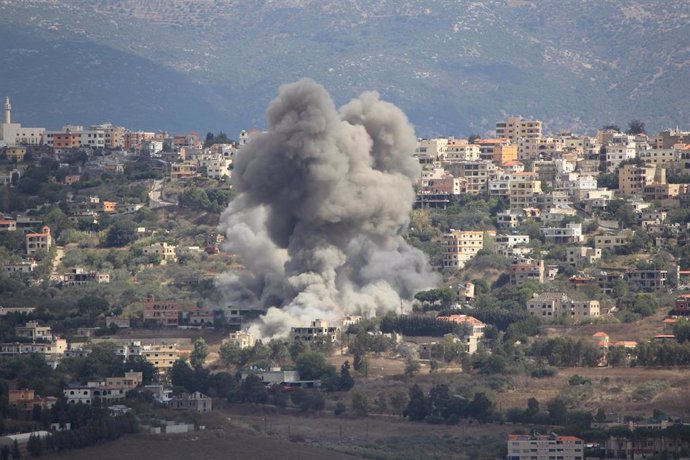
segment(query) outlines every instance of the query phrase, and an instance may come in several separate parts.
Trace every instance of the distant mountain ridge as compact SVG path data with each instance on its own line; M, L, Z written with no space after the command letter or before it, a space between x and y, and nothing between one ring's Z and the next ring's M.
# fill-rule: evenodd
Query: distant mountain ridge
M342 104L362 91L374 89L406 111L420 135L484 133L492 129L495 121L511 113L542 118L550 129L588 130L609 122L627 123L631 118L643 119L652 130L689 123L690 93L687 82L690 75L690 3L684 0L496 0L479 2L467 0L260 0L249 2L230 0L0 0L0 95L11 95L18 122L55 128L66 122L82 123L108 121L134 128L180 130L224 130L232 136L241 128L264 125L263 111L281 84L307 75L324 84Z

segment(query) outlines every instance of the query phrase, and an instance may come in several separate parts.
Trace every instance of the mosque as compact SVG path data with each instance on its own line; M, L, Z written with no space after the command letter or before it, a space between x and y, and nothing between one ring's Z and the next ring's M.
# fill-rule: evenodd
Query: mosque
M45 128L32 128L24 127L19 123L12 123L11 112L11 105L9 97L6 97L4 105L4 119L0 126L0 146L7 146L12 147L20 145L38 145L42 144L45 133Z

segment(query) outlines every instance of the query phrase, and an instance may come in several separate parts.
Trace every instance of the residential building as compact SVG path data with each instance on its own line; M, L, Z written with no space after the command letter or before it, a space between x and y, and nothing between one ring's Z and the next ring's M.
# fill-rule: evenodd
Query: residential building
M505 228L515 228L519 226L522 214L522 213L517 210L507 210L496 214L498 227Z
M195 392L193 393L184 393L178 396L174 396L168 403L168 408L175 410L188 410L203 413L212 412L212 399L204 394L199 392Z
M517 161L518 159L518 148L517 144L507 143L509 144L498 144L494 146L492 154L492 160L497 166L501 166L504 164Z
M584 246L570 246L566 248L566 261L567 263L576 267L582 267L586 265L591 265L601 259L602 252L601 248L595 248Z
M29 321L23 326L15 326L15 335L18 337L30 339L34 342L38 340L41 341L52 341L52 332L51 327L47 326L40 326L37 321Z
M64 356L68 348L67 340L63 339L55 339L52 341L29 343L21 343L17 342L9 343L0 343L0 355L6 355L8 356L26 354L42 354L46 361L51 367L55 368L59 362Z
M541 182L535 173L531 172L524 172L520 173L515 173L510 184L510 209L519 210L534 207L536 201L536 197L542 193Z
M605 458L614 459L625 459L686 458L686 454L690 449L690 440L681 436L670 436L658 435L657 432L662 428L657 427L635 430L635 435L629 437L621 435L611 435L604 444L604 451Z
M532 137L524 137L519 139L518 140L518 154L519 160L549 160L554 158L562 152L564 145L560 139L549 137L540 137L536 138Z
M674 308L672 313L675 315L690 316L690 294L684 294L676 297Z
M544 237L546 242L556 244L569 244L582 242L584 239L582 232L582 223L569 222L565 227L541 228L540 230Z
M537 261L515 263L517 264L511 264L509 269L510 283L515 286L521 286L530 280L540 284L543 284L545 280L545 266L543 260L535 260Z
M206 308L193 307L182 312L182 318L187 325L194 326L199 326L212 325L214 322L215 316L214 312Z
M124 148L128 150L141 150L144 143L149 141L155 139L156 133L152 132L136 131L137 132L126 131L124 137Z
M63 396L68 404L83 404L90 405L98 403L105 404L124 400L126 392L124 388L118 388L103 386L96 382L91 382L86 385L72 384L68 385L63 391Z
M52 245L51 229L47 226L43 226L41 233L27 233L25 236L26 251L27 255L34 255L41 251L48 252Z
M10 389L8 392L8 401L9 405L24 411L29 411L33 410L34 406L39 406L45 408L52 408L58 400L54 397L47 397L43 398L35 394L35 390L31 389Z
M460 231L451 229L451 232L443 236L443 261L443 268L454 268L459 269L463 268L468 261L477 254L477 252L483 248L484 232L480 231Z
M506 138L489 138L487 139L478 139L474 142L479 146L480 152L480 160L493 162L494 158L494 150L498 147L500 150L500 146L511 144L510 140ZM494 164L498 165L503 164L499 162Z
M498 245L510 247L513 247L517 245L528 245L530 240L529 235L513 234L500 234L496 236L495 242Z
M544 435L510 434L508 438L507 447L508 452L506 460L584 460L585 456L584 452L585 444L582 439L572 436L561 436L554 433L548 435Z
M520 138L540 138L542 135L542 122L538 120L525 119L519 116L510 116L504 121L500 121L496 123L496 136L500 138L505 138L515 142Z
M129 355L141 357L153 365L160 374L165 374L171 369L180 356L177 343L165 343L143 344L140 342L133 342L129 348Z
M229 179L231 175L231 170L232 160L224 158L216 158L205 161L200 161L200 166L205 167L205 176L214 179L219 180L224 178Z
M619 193L623 196L629 197L636 196L642 196L646 186L652 184L654 180L656 169L654 166L640 166L632 164L626 164L621 167L619 171Z
M457 296L459 301L469 302L475 298L475 284L470 281L460 284L456 285L456 290Z
M527 302L527 309L530 316L538 317L544 321L549 322L563 318L570 319L577 323L590 320L600 316L600 304L597 300L581 301L571 300L565 293L558 293L548 292L536 295Z
M123 376L107 377L104 382L104 386L119 389L123 389L127 391L137 388L143 384L143 373L130 370L131 371L125 371Z
M630 284L637 287L638 289L649 292L657 291L666 288L669 278L669 270L649 269L638 269L628 272L628 280Z
M473 354L478 350L478 346L484 335L484 330L486 326L483 322L471 316L465 315L451 315L447 316L438 316L436 320L447 321L466 326L468 330L463 336L462 339L465 347L465 351L469 354Z
M635 233L631 230L625 230L613 235L596 235L594 238L594 244L595 248L604 250L605 249L611 250L619 247L626 246L632 239Z
M4 271L10 273L31 273L36 269L38 265L36 261L32 258L30 259L24 259L18 263L12 263L4 265Z
M223 342L228 342L232 343L236 345L241 349L250 348L254 347L256 341L256 337L251 333L247 331L238 331L230 334L228 338Z
M435 162L445 160L448 146L448 139L444 138L435 138L431 139L419 139L417 145L414 155L421 164L431 164Z
M295 327L291 328L291 334L293 341L320 342L335 342L340 339L341 328L336 326L329 326L328 322L324 320L316 319L311 322L309 327Z
M121 329L126 329L130 328L130 319L123 317L116 317L108 316L105 320L106 327L109 328L113 326L113 325Z
M620 272L610 272L602 271L597 274L596 279L596 283L599 288L603 293L608 295L613 294L614 290L616 286L619 282L624 281L624 274Z
M480 147L476 144L469 144L466 139L448 139L445 161L447 162L466 161L475 161L480 159Z
M28 150L24 147L18 146L13 147L7 147L2 149L2 153L6 156L7 160L16 163L22 162Z
M491 161L459 161L461 162L450 163L446 165L446 170L456 178L464 178L466 182L467 193L473 195L481 194L487 191L487 185L490 178L497 170L496 165Z
M16 225L16 221L13 219L4 219L0 220L0 231L16 231L17 227Z
M155 301L152 296L145 301L143 316L144 322L150 321L155 323L160 326L173 327L177 327L179 324L179 318L182 311L182 307L179 303L170 301Z
M298 382L300 381L300 376L298 371L294 370L284 370L279 367L272 367L268 371L248 372L243 372L240 379L243 381L250 375L255 375L259 377L266 386L281 385L279 384Z
M193 178L197 176L197 163L193 161L183 161L185 162L171 164L171 171L170 176L172 180L177 180L188 179Z
M143 248L142 249L144 255L152 256L156 256L160 257L161 261L169 262L176 262L177 260L176 249L178 248L174 245L171 245L166 242L159 242Z
M61 286L66 287L71 287L91 284L110 283L110 274L108 273L93 271L87 271L82 268L77 267L70 270L69 272L62 275L62 279Z

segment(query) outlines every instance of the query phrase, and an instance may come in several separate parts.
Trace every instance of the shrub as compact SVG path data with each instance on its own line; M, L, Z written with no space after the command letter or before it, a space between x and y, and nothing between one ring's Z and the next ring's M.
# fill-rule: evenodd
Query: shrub
M666 382L659 380L652 380L643 383L636 387L631 396L634 401L650 401L657 395L663 391L667 389L668 386Z
M542 367L539 367L531 371L531 376L535 378L546 378L555 376L558 372L557 368L550 366L546 366Z

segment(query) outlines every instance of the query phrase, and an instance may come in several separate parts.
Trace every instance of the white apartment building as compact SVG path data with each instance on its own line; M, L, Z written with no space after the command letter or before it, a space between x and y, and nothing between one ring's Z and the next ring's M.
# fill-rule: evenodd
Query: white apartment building
M450 233L444 235L442 243L443 245L443 268L449 268L462 269L469 260L473 257L483 248L484 231L467 231L451 230Z
M545 238L546 242L557 244L569 244L582 242L584 239L582 232L582 224L571 222L564 227L549 227L540 229Z
M623 161L630 160L636 158L636 151L634 142L627 143L615 144L613 143L607 144L605 148L606 149L605 158L607 172L614 172Z
M238 331L230 334L226 341L227 342L232 343L236 345L241 349L250 348L254 347L256 341L256 337L252 334L248 332L244 331Z
M529 244L530 239L529 235L511 234L500 234L496 236L496 244L501 246L512 247L523 244L524 245Z
M476 144L469 144L466 139L448 139L448 144L447 144L445 160L446 162L467 161L475 161L480 159L480 147Z
M414 155L421 164L430 164L437 161L443 161L446 157L448 145L448 139L444 138L435 138L431 139L419 139Z

